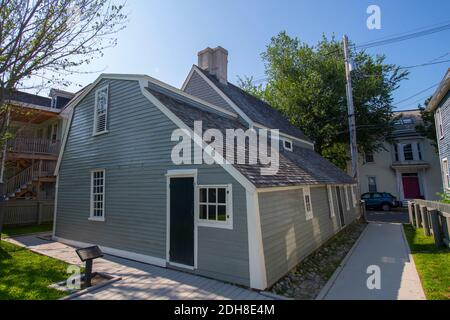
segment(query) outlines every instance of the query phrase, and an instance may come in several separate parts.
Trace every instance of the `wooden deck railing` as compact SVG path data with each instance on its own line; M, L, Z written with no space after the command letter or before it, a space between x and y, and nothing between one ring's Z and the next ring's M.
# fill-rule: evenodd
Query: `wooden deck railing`
M437 246L444 246L450 247L450 204L448 204L436 201L429 201L418 199L408 202L409 219L412 226L416 228L420 228L423 227L425 236L433 235L435 242Z
M34 163L34 164L23 170L19 173L6 181L5 194L9 195L16 192L17 190L36 179L40 177L44 177L53 176L56 165L56 161L45 161L41 160Z
M60 148L60 140L43 139L31 138L27 138L17 137L7 141L7 149L9 152L26 153L39 154L43 154L58 155Z

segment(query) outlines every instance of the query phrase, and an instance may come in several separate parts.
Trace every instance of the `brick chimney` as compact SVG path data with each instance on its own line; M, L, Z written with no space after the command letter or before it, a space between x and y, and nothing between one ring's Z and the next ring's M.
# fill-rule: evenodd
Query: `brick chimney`
M228 51L220 46L213 49L209 47L199 52L198 53L198 66L202 69L207 71L211 74L215 76L221 83L227 84L227 73L228 55Z

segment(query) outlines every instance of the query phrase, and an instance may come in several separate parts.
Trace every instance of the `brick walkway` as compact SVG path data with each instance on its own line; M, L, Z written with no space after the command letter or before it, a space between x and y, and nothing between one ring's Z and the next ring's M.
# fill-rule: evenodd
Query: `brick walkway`
M79 299L102 300L119 300L123 299L132 300L142 300L159 299L163 300L200 299L213 299L226 300L231 299L268 300L269 298L256 292L218 281L170 269L158 267L121 258L105 255L105 257L94 261L94 271L106 273L123 278L122 280L79 297ZM52 257L73 264L82 265L73 247L58 242L42 240L35 235L5 239L10 242L27 248L38 253Z

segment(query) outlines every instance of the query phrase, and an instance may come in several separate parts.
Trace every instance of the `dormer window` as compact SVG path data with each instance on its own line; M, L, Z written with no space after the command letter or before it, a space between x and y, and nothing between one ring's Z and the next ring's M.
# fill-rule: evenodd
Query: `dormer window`
M283 145L284 149L289 151L293 151L293 145L292 141L288 140L283 140Z

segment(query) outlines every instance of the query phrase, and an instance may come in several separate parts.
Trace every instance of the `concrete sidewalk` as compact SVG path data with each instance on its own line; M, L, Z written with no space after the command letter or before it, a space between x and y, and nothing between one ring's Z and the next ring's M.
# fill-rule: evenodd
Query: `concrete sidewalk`
M212 300L270 300L275 298L263 295L255 291L196 275L120 258L105 254L103 258L95 259L93 268L95 271L107 273L121 278L121 280L81 296L75 299L90 300L186 300ZM5 239L7 241L38 253L64 261L71 264L82 265L76 253L75 248L59 242L44 240L34 235L29 235Z
M358 242L344 260L341 268L338 269L319 295L317 299L338 300L359 300L363 299L372 300L425 300L425 295L406 241L401 224L383 223L369 223ZM367 271L369 266L378 266L380 271L381 289L369 289L367 285L368 278L375 273Z

